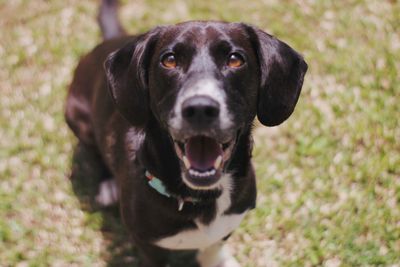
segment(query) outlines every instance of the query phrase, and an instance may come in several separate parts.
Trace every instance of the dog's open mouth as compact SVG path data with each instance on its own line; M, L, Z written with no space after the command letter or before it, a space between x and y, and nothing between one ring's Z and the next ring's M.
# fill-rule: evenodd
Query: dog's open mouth
M185 170L184 175L192 187L211 187L216 184L221 176L222 170L226 161L230 158L234 142L233 140L224 143L220 143L214 138L203 136L195 136L182 141L175 141L175 149L178 156L182 162Z

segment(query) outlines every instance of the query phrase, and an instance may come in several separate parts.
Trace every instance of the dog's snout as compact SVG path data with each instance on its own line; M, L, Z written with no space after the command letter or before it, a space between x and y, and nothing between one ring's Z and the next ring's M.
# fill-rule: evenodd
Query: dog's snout
M196 96L188 99L183 102L182 107L182 116L184 120L193 126L197 126L202 127L206 126L212 123L217 120L219 115L220 111L219 103L211 98L207 96Z

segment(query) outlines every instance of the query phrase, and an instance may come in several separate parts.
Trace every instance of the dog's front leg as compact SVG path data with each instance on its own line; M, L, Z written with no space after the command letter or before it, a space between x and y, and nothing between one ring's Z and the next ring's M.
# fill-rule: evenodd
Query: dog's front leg
M199 251L197 257L198 262L201 267L241 267L240 265L232 255L227 245L222 241L221 241L205 249Z
M148 244L141 244L135 243L135 244L139 251L139 256L141 261L139 266L142 267L166 267L168 263L168 259L169 251L156 246L155 246Z

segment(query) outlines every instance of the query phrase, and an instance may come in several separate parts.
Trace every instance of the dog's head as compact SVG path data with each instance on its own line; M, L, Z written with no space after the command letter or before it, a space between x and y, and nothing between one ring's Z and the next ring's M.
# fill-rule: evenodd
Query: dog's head
M307 65L301 56L286 44L257 28L245 24L214 22L189 22L172 26L158 27L135 39L119 50L111 54L105 63L111 94L120 113L135 126L144 126L150 116L154 116L161 125L167 130L174 141L175 151L181 162L184 182L191 188L212 188L217 184L225 164L230 158L240 131L251 124L256 115L261 123L267 126L279 125L289 117L294 109L300 93Z

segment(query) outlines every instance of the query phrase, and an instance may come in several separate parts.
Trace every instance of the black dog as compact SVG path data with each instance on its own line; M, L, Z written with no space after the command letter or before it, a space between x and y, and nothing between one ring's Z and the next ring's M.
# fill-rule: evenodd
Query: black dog
M96 147L110 173L116 179L104 182L101 186L98 201L109 205L106 192L111 193L112 200L118 197L123 220L142 257L142 266L165 266L168 250L199 250L198 259L200 266L238 266L237 262L225 250L223 242L239 224L246 212L255 207L256 191L255 177L251 162L252 142L251 136L252 124L256 115L261 123L267 126L278 125L287 119L293 111L300 93L307 65L300 55L286 44L257 28L246 24L203 21L193 21L171 26L157 27L140 36L125 36L117 19L115 1L104 1L100 15L100 21L106 41L98 46L80 61L69 91L66 108L66 119L70 127L83 143Z

